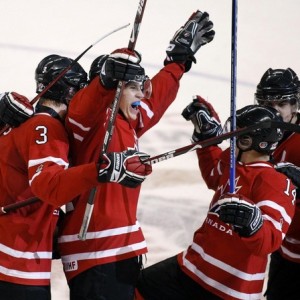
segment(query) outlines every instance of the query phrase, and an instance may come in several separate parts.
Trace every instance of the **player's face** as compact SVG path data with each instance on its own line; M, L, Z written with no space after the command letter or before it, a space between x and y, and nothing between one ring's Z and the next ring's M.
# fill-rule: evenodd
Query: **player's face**
M284 122L291 122L291 121L295 114L297 109L296 105L291 105L289 101L284 101L284 100L282 101L277 101L271 102L272 104L271 106L277 110L280 114L283 119Z
M123 91L120 102L120 108L124 115L129 121L133 121L137 119L137 116L139 112L138 107L139 105L140 107L140 100L144 97L144 93L142 91L141 86L139 83L135 82L128 82L123 90Z

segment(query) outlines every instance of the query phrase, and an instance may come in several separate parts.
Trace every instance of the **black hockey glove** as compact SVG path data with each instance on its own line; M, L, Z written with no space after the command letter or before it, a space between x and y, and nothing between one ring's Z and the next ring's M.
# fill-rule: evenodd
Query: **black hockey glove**
M276 170L277 171L284 174L289 178L290 178L294 185L298 188L300 188L300 168L295 165L291 163L285 162L281 162L274 165L274 166Z
M34 108L26 97L15 92L7 92L0 95L0 120L5 124L7 124L12 127L17 127L28 119L33 115Z
M134 80L138 76L145 74L144 68L140 66L141 59L141 55L136 51L131 51L126 48L121 48L123 49L118 49L111 53L108 57L104 63L100 74L100 78L102 83L105 88L109 89L116 88L119 81L127 81Z
M192 141L197 142L202 141L219 135L222 133L222 129L219 117L214 109L211 104L199 96L193 96L193 101L183 110L182 115L187 121L192 121L194 127L194 131L192 137Z
M192 62L196 63L196 60L194 56L201 46L206 44L212 41L216 31L212 30L213 24L209 19L209 14L198 10L193 13L187 22L176 32L174 36L171 40L166 50L167 56L164 62L165 65L170 64L168 63L176 62L185 64L185 72L187 72L191 69Z
M263 220L262 215L260 210L253 202L242 195L237 194L233 194L227 193L222 196L220 200L218 200L219 207L218 211L215 212L219 214L219 217L223 222L228 223L233 225L233 229L242 237L249 237L256 233L263 225Z
M142 161L150 157L147 154L133 150L129 150L121 152L113 152L103 155L103 160L100 165L98 176L98 182L116 182L127 187L134 188L140 185L145 179L152 171L152 166L149 164L144 164Z

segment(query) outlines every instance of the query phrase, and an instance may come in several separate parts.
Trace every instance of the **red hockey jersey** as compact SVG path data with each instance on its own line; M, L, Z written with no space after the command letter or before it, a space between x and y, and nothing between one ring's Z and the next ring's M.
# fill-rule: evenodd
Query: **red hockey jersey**
M285 238L279 250L284 258L297 263L300 263L300 199L297 199L296 202L295 214L291 224L289 228ZM273 155L276 162L285 161L290 162L300 167L300 157L299 153L300 143L300 134L296 133L292 133L287 139L280 143Z
M59 241L63 264L67 279L69 280L78 274L96 265L117 261L137 256L147 252L147 247L143 234L136 216L140 187L134 189L125 187L116 183L103 184L97 189L93 213L85 241L78 240L78 235L82 221L89 192L82 194L79 199L70 204ZM86 88L77 93L70 104L66 121L66 126L70 133L72 161L75 165L98 159L103 142L110 105L115 95L115 90L105 90L96 77ZM139 149L138 138L150 128L156 124L176 97L179 86L179 81L184 72L184 66L173 63L163 68L152 80L153 92L150 100L143 99L139 108L139 117L137 121L129 123L121 114L117 114L113 135L107 152L123 151L127 149Z
M16 210L0 217L0 280L27 285L49 285L51 268L53 234L58 218L58 207L97 184L97 175L95 163L67 170L68 166L68 152L69 148L66 132L62 123L48 114L41 113L34 116L19 127L6 132L1 136L0 149L0 184L1 188L0 205L4 206L36 196L44 201L37 203Z
M252 236L247 238L241 237L233 231L231 226L221 221L217 215L209 212L201 227L195 232L193 242L185 252L178 254L178 261L183 271L206 289L224 299L261 299L261 295L266 269L268 254L279 248L291 222L294 213L295 189L290 180L282 174L277 172L270 163L258 161L246 164L237 162L236 169L236 193L243 195L252 200L261 210L264 221L262 228ZM209 208L214 205L223 193L229 192L229 182L230 162L228 149L223 152L219 147L214 146L203 149L197 150L199 164L203 178L209 188L216 190Z

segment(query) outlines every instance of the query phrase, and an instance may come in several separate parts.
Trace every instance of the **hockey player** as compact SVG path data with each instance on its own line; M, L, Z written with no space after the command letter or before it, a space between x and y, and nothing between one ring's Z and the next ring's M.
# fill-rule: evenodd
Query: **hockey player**
M63 123L69 101L78 90L87 83L87 74L77 62L69 71L50 88L38 102L35 114L17 128L9 129L1 136L0 149L1 153L0 162L0 185L1 189L0 202L1 207L33 197L38 197L41 201L0 216L0 300L50 300L50 275L53 244L52 242L54 230L59 216L59 207L80 194L105 181L111 180L111 174L116 174L114 180L127 186L139 185L150 171L148 166L143 165L140 161L140 154L135 152L108 153L100 163L93 161L85 165L69 168L68 155L69 149L67 135ZM64 69L69 66L72 60L58 55L51 55L44 58L37 67L36 72L37 91L38 93ZM10 112L22 111L24 103L29 102L26 98L14 93L4 93L1 98L0 112L6 123L11 124L16 115ZM116 173L116 162L123 162ZM137 167L139 172L135 174Z
M280 248L271 255L269 270L269 275L266 296L268 300L279 300L283 299L296 300L300 299L300 277L295 275L300 273L300 205L299 192L297 194L295 214L286 236ZM296 124L300 124L300 115L298 111L300 102L300 83L297 75L291 68L283 69L273 69L269 68L263 75L257 87L255 95L255 100L261 105L274 107L280 114L285 122ZM286 132L273 154L273 158L278 164L277 170L284 173L292 179L294 184L299 188L300 186L300 169L296 166L300 167L300 156L298 150L300 146L300 136L298 133ZM290 163L280 163L286 161Z
M115 126L111 141L108 147L109 151L122 151L128 149L139 149L138 138L158 122L177 95L180 80L183 74L191 68L192 63L195 59L194 55L201 46L211 41L214 36L213 25L209 18L208 14L197 11L184 26L180 28L172 39L168 48L164 68L149 81L141 64L141 55L137 52L122 48L111 53L104 63L100 76L96 76L85 89L76 94L69 107L66 124L71 136L72 161L77 165L97 159L100 153L105 133L105 127L112 102L116 93L116 88L119 80L124 81L125 86L120 99L120 109L116 117ZM129 300L133 299L135 285L141 266L141 255L147 252L146 242L136 216L140 187L134 190L112 183L100 185L97 189L93 213L85 241L79 241L78 236L89 192L82 195L68 207L67 212L59 242L65 274L70 288L70 299L74 300L85 299L108 299Z
M193 300L238 299L261 299L262 291L268 256L272 252L280 247L294 213L295 189L290 180L284 175L276 171L270 161L270 152L274 150L278 142L282 137L282 130L274 128L256 130L237 138L237 158L235 184L236 188L234 194L229 193L230 153L229 149L223 150L217 145L197 150L198 161L202 176L209 188L215 191L205 219L200 228L194 233L193 242L187 249L177 255L142 270L137 285L138 291L137 299L170 299L174 300L185 299ZM187 106L183 112L183 117L194 122L194 132L192 138L195 142L216 136L221 130L220 122L218 116L210 104L197 95L192 103ZM275 109L262 107L257 105L250 105L236 111L236 123L238 128L246 127L268 119L275 121L282 120Z

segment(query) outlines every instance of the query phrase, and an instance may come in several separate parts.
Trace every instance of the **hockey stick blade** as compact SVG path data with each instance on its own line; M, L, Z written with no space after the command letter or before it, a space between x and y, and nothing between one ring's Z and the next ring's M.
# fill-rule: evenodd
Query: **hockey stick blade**
M113 133L115 121L117 114L119 110L120 103L120 99L124 88L124 82L119 80L115 96L112 103L112 107L109 118L100 154L99 160L101 160L103 155L107 150ZM133 51L135 47L137 39L145 8L147 0L140 0L138 6L135 18L133 27L129 41L128 45L128 49ZM94 206L95 196L97 187L94 187L91 191L87 202L85 212L80 230L78 237L81 240L85 240L92 213Z
M203 148L217 144L222 142L227 139L229 139L233 137L237 137L250 132L257 129L270 128L279 128L284 130L289 131L300 133L300 127L299 125L281 122L275 122L269 120L255 124L248 127L237 129L233 131L196 143L191 144L187 146L166 152L162 154L151 157L143 161L144 163L153 164L175 157L198 149Z

